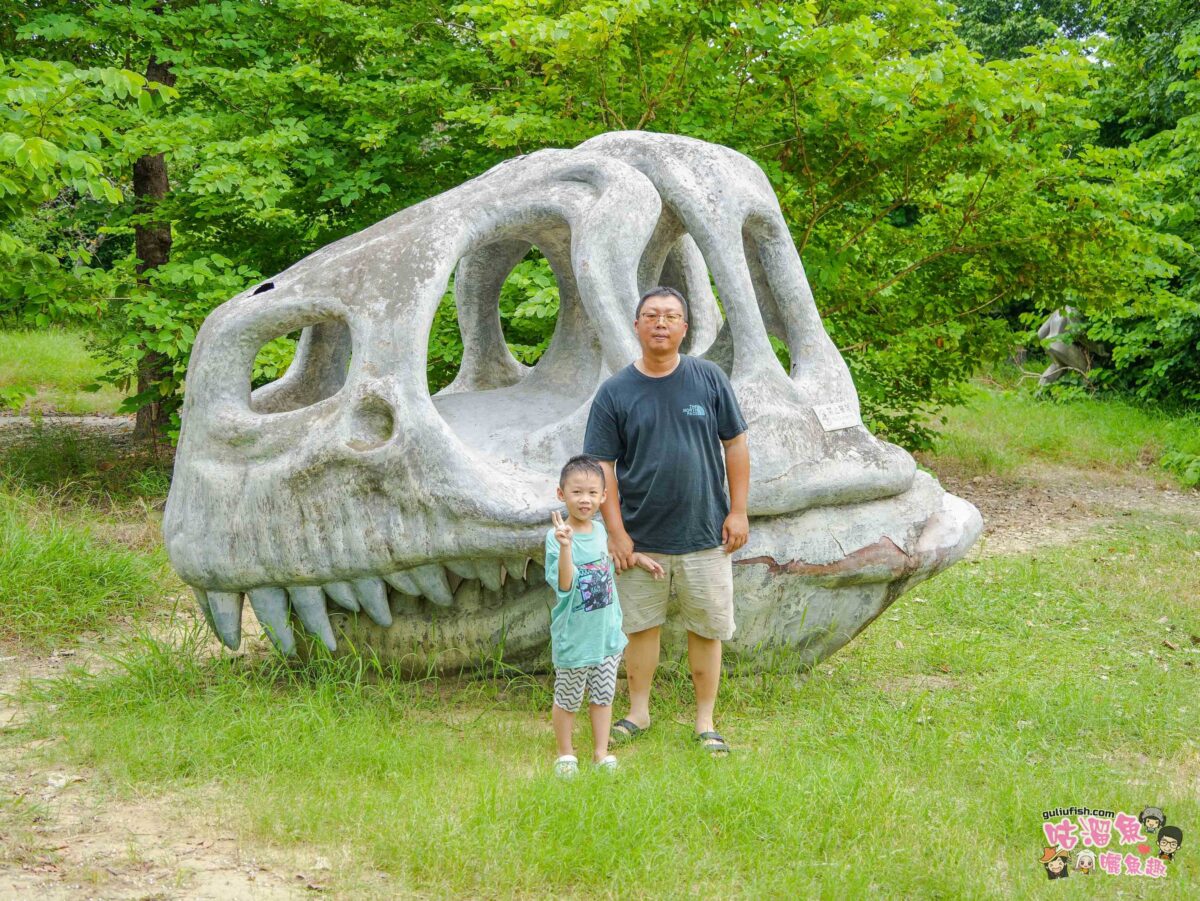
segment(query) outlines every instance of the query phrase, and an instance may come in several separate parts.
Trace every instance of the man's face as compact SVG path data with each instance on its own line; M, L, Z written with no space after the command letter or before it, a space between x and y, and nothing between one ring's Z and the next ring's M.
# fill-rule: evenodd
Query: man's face
M688 325L685 320L683 306L678 299L669 295L647 297L634 324L643 353L672 353L677 352L687 332Z
M1064 861L1060 858L1053 858L1047 865L1051 872L1058 873L1064 869L1065 865Z
M1161 851L1170 854L1176 853L1180 843L1175 839L1171 837L1163 837L1159 839L1158 844Z

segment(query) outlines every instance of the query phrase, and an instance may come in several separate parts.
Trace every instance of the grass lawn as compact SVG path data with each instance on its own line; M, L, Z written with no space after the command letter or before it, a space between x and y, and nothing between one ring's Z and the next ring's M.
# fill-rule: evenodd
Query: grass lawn
M622 772L563 783L548 775L553 743L548 721L549 695L541 680L406 682L370 678L350 662L319 662L303 667L250 658L209 659L150 641L121 656L121 667L96 677L78 673L36 690L54 706L29 726L34 737L62 737L52 754L94 768L119 791L192 790L212 799L248 839L315 846L355 862L345 873L347 891L364 872L383 871L392 890L446 897L670 897L719 893L741 897L1025 897L1041 889L1042 810L1076 805L1130 812L1157 805L1188 834L1200 823L1200 750L1196 742L1200 569L1198 529L1135 522L1084 547L960 566L902 599L849 647L807 675L730 676L724 685L721 725L740 751L728 760L708 760L689 743L684 670L673 663L662 678L653 730L622 756ZM1186 846L1155 889L1169 897L1196 897L1200 867ZM1098 888L1142 891L1136 877L1095 875Z
M549 775L553 754L547 679L484 669L472 677L403 681L358 658L282 663L256 644L245 654L212 656L198 629L181 644L144 636L117 649L109 666L27 686L31 720L0 733L0 747L51 738L36 752L48 766L87 767L119 798L167 792L196 809L207 806L251 848L258 844L322 854L334 863L328 882L339 897L806 897L1027 898L1052 890L1080 897L1200 897L1200 678L1200 523L1134 514L1096 529L1077 545L962 563L907 594L846 648L808 673L727 674L718 723L739 751L727 760L707 759L689 741L689 686L680 660L660 669L651 732L620 754L621 772L562 782ZM1096 873L1047 888L1042 811L1073 805L1130 813L1157 805L1185 836L1165 879ZM1119 430L1094 411L1061 425L1015 428L1026 421L1054 422L1060 407L997 395L976 413L952 413L945 445L954 454L989 442L1004 454L1090 468L1124 467ZM63 496L47 477L8 486L7 505L36 570L53 571L53 555L36 556L60 529L79 538L80 510L96 509L94 492ZM51 582L36 608L60 604L112 573L129 596L107 602L95 619L59 618L55 634L99 627L118 610L143 609L161 551L151 547L125 576L123 558ZM1122 411L1114 419L1167 447L1173 425L1155 418L1140 426ZM88 559L117 546L89 528L86 548L65 554ZM1086 457L1044 436L1082 428ZM133 507L141 489L107 489ZM580 717L576 747L588 747L586 717ZM26 570L1 598L35 575Z
M123 394L109 384L94 392L84 391L84 387L95 383L104 368L87 351L83 335L73 331L51 330L47 331L0 331L0 394L6 389L28 388L36 392L27 400L28 408L39 411L75 414L114 413L123 399Z
M58 515L37 510L31 498L0 492L0 594L5 608L0 620L0 641L20 642L23 647L41 649L75 643L80 633L109 628L117 618L129 620L153 605L161 596L160 578L165 576L165 555L140 553L96 540L87 528L63 520Z
M1200 457L1200 416L1173 416L1118 400L1080 399L1059 403L1042 400L1028 390L975 388L967 405L943 411L947 421L941 426L935 461L968 475L981 474L1009 475L1032 461L1088 469L1115 471L1164 465L1181 483L1194 487L1199 478L1181 478L1186 468L1173 461Z

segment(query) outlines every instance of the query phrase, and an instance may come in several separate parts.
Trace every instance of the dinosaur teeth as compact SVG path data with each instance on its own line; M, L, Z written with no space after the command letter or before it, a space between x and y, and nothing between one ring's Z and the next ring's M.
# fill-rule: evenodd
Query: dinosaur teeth
M368 578L355 579L352 584L357 598L364 612L377 624L386 628L392 624L392 617L383 580L378 578Z
M340 581L324 584L323 589L330 599L343 608L351 612L358 612L361 608L350 582Z
M442 567L436 564L427 564L407 571L420 589L420 594L426 597L431 601L442 606L450 606L453 602L453 593L450 588L445 571Z
M250 604L264 630L277 649L282 653L289 656L295 652L294 636L289 621L287 592L283 589L274 587L253 588L249 593Z
M308 632L319 638L331 652L336 650L336 642L328 616L324 593L321 588L308 586L288 587L288 592L294 610Z
M240 646L243 597L242 592L208 591L207 596L213 628L224 645L232 650L237 650Z
M526 573L530 558L522 556L514 558L505 558L503 562L509 578L514 578L520 581L525 581Z
M463 560L447 560L444 564L445 568L452 574L459 576L463 580L478 579L479 577L477 565L475 561Z
M206 622L214 634L216 633L216 626L212 614L206 590L198 587L191 586L194 595Z
M400 593L444 607L454 605L456 596L468 599L465 603L477 603L485 591L491 605L522 594L529 588L526 578L532 558L519 556L505 559L456 559L399 570L382 576L328 582L322 586L259 587L248 590L250 605L268 637L281 653L291 656L297 647L289 615L294 612L306 630L334 652L337 644L325 598L350 612L362 612L381 627L388 628L393 622L386 585ZM208 625L227 647L235 650L240 646L243 592L215 591L193 586L195 597Z
M409 571L398 571L383 576L383 579L400 593L414 596L419 596L421 592L419 587L413 579Z
M504 583L503 568L502 564L496 560L478 560L476 566L478 577L483 586L489 591L498 592Z

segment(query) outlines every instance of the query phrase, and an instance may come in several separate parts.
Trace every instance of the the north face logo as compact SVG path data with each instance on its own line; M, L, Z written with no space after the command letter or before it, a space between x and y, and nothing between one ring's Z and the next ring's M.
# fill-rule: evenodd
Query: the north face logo
M684 415L703 417L706 415L705 410L701 405L693 404L683 409Z

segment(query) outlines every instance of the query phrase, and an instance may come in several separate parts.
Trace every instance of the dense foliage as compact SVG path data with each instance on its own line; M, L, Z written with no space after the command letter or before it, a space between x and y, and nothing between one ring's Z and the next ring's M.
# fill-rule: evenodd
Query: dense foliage
M1195 15L1163 13L1161 35L1132 2L1019 4L977 0L954 7L925 0L828 0L780 5L716 0L499 0L458 4L372 0L135 0L113 2L0 2L5 122L0 140L0 215L4 216L0 317L17 323L86 322L114 379L140 383L133 404L177 403L195 328L220 301L330 241L480 173L504 157L546 146L570 146L607 129L649 129L686 134L734 147L755 159L771 179L796 239L827 328L852 368L871 426L914 447L928 441L927 414L958 398L962 383L981 362L1005 355L1047 311L1068 304L1088 315L1094 334L1116 345L1111 369L1098 383L1169 401L1198 403L1193 201L1198 167ZM500 303L506 333L518 358L534 363L552 330L558 297L544 261L535 252L512 276ZM430 384L435 390L452 379L461 351L449 295L430 332ZM135 192L134 165L158 159L170 185L161 197ZM276 376L289 359L286 340L261 357L258 379ZM165 259L139 257L148 234L170 224Z

